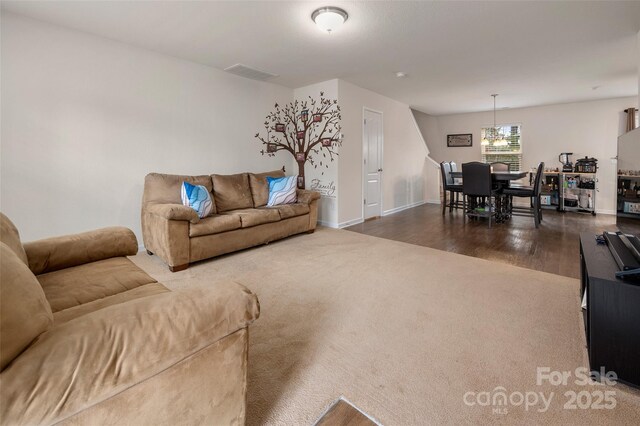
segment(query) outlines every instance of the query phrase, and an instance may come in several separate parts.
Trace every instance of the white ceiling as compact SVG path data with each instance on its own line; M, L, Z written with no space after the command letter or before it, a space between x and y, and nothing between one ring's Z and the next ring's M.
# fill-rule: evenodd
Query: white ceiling
M272 82L293 88L334 78L339 78L406 103L419 110L436 115L492 109L491 93L499 93L498 107L519 107L636 95L638 90L638 65L637 34L640 29L640 2L490 2L360 1L286 2L282 1L150 2L64 2L60 1L32 2L2 1L2 9L222 69L240 63L278 75ZM309 18L313 10L328 4L343 7L350 15L344 26L330 35L319 31ZM409 76L403 80L395 77L396 71L405 71Z

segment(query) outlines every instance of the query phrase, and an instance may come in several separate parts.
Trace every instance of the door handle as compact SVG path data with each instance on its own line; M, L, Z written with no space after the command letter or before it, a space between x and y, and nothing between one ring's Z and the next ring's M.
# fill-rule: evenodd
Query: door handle
M378 172L382 172L383 170L384 169L380 168L379 167Z

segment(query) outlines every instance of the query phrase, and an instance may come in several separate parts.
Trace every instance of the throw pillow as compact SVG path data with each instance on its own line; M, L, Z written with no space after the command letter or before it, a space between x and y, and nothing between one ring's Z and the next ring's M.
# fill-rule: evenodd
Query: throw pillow
M267 179L269 190L269 194L267 206L273 206L285 204L295 203L297 200L296 184L297 186L297 176L286 176L277 178L267 177Z
M199 217L202 218L209 216L211 214L213 207L212 201L208 190L203 185L193 185L187 182L183 182L181 190L181 196L183 205L193 208L197 212Z

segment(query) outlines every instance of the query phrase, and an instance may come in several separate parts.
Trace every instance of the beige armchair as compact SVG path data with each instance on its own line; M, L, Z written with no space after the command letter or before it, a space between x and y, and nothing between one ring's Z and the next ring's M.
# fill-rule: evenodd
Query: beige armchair
M232 282L205 286L193 286L187 290L172 292L145 273L124 256L137 253L137 242L132 232L125 228L111 228L70 236L49 239L22 245L16 228L6 216L0 214L0 356L1 360L0 415L3 424L180 424L188 423L243 424L245 415L248 327L259 315L258 299L247 289Z

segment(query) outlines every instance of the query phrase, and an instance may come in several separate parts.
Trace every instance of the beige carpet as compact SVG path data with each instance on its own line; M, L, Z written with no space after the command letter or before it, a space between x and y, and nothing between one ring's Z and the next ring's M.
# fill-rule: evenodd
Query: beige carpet
M345 231L320 228L314 235L302 235L198 264L185 271L171 274L156 257L139 254L133 260L175 291L197 281L237 280L259 295L262 315L250 329L248 424L312 424L341 395L385 425L459 424L631 424L640 421L640 392L624 386L575 386L573 376L567 386L536 385L536 367L549 367L553 370L568 371L587 365L584 332L581 324L578 280ZM526 410L523 405L495 406L508 411L494 414L492 406L466 405L462 399L467 392L490 392L502 385L509 396L514 392L554 393L548 411L541 413L542 401ZM615 409L562 409L567 399L565 391L615 391ZM473 403L477 394L467 398Z

